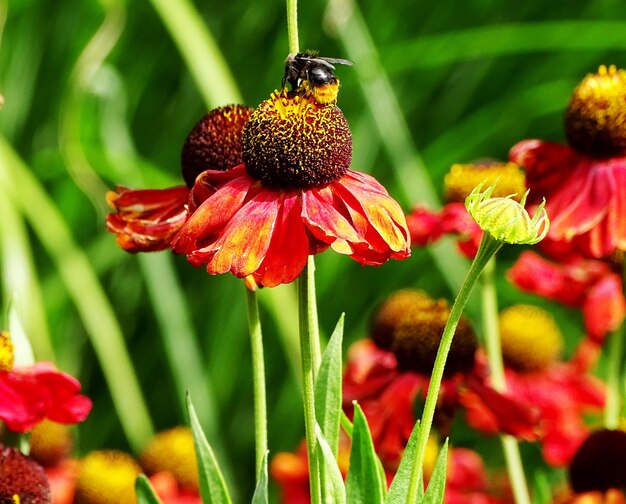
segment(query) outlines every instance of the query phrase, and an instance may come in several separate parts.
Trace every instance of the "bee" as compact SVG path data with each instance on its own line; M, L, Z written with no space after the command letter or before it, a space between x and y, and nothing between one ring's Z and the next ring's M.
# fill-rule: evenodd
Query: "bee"
M283 89L288 82L294 92L302 92L309 95L318 103L322 105L336 104L339 86L339 81L334 74L335 64L341 64L351 66L353 62L343 59L322 57L311 51L295 54L291 54L286 58L285 71L282 80Z

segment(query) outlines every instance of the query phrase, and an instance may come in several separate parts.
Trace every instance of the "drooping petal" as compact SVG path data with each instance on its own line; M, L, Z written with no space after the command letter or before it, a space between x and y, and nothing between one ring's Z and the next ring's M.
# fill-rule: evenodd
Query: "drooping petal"
M426 246L438 240L445 231L442 228L441 217L439 213L430 210L421 205L417 205L407 217L407 226L409 230L413 246Z
M300 274L306 265L309 253L309 243L305 227L300 216L301 210L297 192L294 191L285 195L268 248L263 261L254 274L255 279L264 286L272 287L294 281Z
M116 235L118 244L125 250L132 252L142 252L163 250L170 247L171 240L184 223L187 215L186 205L189 191L185 186L177 186L166 189L134 190L121 187L117 188L118 192L108 192L107 197L108 204L117 211L108 215L106 221L107 229Z
M626 303L622 289L622 282L620 278L617 274L609 274L597 282L590 290L583 306L583 314L585 323L585 327L590 338L595 341L602 342L608 333L617 329L623 322L626 315Z

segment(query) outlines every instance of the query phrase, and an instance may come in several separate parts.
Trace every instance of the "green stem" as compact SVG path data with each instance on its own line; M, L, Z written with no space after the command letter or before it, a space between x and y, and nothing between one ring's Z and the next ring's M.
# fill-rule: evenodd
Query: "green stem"
M298 302L300 346L302 369L302 376L304 411L306 440L310 480L311 502L314 504L321 503L321 490L319 476L319 465L317 457L315 430L314 378L313 347L312 339L315 331L310 324L311 318L310 314L312 306L310 296L313 290L309 285L310 276L309 271L311 263L309 262L298 279Z
M286 0L287 19L287 23L289 44L289 50L290 54L295 54L299 53L299 39L298 34L297 11L297 0Z
M610 335L610 340L608 346L609 357L607 376L607 395L605 409L605 426L609 429L617 429L620 421L621 403L620 383L622 362L624 353L624 324Z
M485 343L491 375L491 382L495 390L502 392L506 391L506 381L504 371L498 322L498 307L494 275L495 271L495 256L485 266L482 277L482 309L483 329L485 337ZM509 476L516 504L530 504L530 499L518 445L514 437L502 434L501 439Z
M263 461L267 451L267 415L264 360L263 349L263 341L256 293L246 288L246 300L252 355L254 397L255 429L256 473L259 479L263 466Z
M311 352L314 383L317 377L317 373L321 363L321 347L316 297L315 278L315 269L314 256L308 256L307 272L307 283L309 304L307 313L309 328L311 336Z
M432 373L422 416L420 423L421 427L418 438L416 453L412 467L410 483L406 503L411 504L417 502L418 491L421 481L422 467L427 443L432 425L433 419L446 361L457 325L470 294L483 269L491 257L495 254L502 244L490 237L488 233L484 233L479 249L456 299L452 307L450 315L444 330L435 361Z

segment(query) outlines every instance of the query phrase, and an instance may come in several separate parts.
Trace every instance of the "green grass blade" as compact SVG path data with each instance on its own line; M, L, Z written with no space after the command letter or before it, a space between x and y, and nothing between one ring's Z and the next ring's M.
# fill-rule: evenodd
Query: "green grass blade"
M152 423L120 328L111 306L93 269L84 253L77 245L66 223L51 199L4 138L0 137L0 182L14 202L21 205L21 210L56 266L84 324L101 366L122 425L129 442L134 450L140 451L153 433Z
M408 441L398 468L388 492L386 504L406 504L411 474L419 431L419 420L415 425Z
M202 498L204 504L231 504L232 501L230 496L222 473L214 453L205 436L189 395L187 393L187 405L190 425L193 433L194 443L198 466L200 491Z
M148 478L143 474L141 474L137 477L135 485L137 500L137 504L162 504L162 501L159 499L151 485Z
M22 218L12 201L8 198L0 198L0 215L2 215L2 225L0 225L0 261L3 298L7 300L11 299L32 345L38 360L48 360L56 362L54 351L48 327L43 299L27 231Z
M210 108L231 103L242 103L242 98L231 73L212 35L198 12L189 0L150 0L153 6L168 30L172 38L176 44L206 104Z
M349 468L346 480L346 500L351 504L381 504L385 501L386 487L386 482L384 478L384 474L381 470L381 464L376 454L366 418L359 405L355 403L354 408L353 434Z
M342 476L336 460L336 456L332 451L330 446L323 434L319 424L316 424L316 434L318 454L318 458L321 462L320 467L320 474L323 502L327 502L337 504L344 504L346 501L346 492Z
M338 448L340 421L342 410L342 346L345 314L341 314L323 355L315 384L315 396L316 418L332 452L336 457Z
M424 504L442 504L444 499L446 480L447 463L448 443L447 438L439 454L424 497Z
M626 30L626 21L584 20L529 23L504 23L493 26L485 26L421 37L382 49L386 66L391 71L401 71L416 68L429 68L457 63L468 60L550 51L598 51L614 49L621 50L626 49L626 40L622 35Z
M257 479L257 483L253 497L251 503L254 504L268 504L268 452L266 452L263 459L260 473Z

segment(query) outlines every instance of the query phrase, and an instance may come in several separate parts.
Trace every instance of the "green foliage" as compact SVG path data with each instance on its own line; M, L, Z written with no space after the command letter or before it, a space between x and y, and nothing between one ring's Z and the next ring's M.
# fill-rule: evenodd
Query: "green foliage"
M162 502L155 493L148 479L145 475L142 474L137 477L135 486L136 490L137 498L137 504L162 504Z
M386 480L382 466L375 451L366 418L359 405L354 403L354 415L352 443L350 458L350 465L346 480L346 500L352 504L381 504L385 501L386 489Z
M407 499L411 476L412 467L415 459L415 453L419 432L419 421L414 426L409 439L406 445L400 464L389 489L385 503L388 504L407 504ZM423 486L421 483L418 488L418 501L423 495Z
M193 434L195 451L198 465L199 480L200 486L200 493L205 504L229 504L232 502L221 470L214 453L205 436L190 398L187 394L187 401L189 420Z
M260 474L257 478L257 485L254 493L252 499L252 504L268 504L268 451L263 458Z
M429 481L424 498L424 504L442 504L444 497L446 481L447 458L448 450L448 440L447 438L439 454Z

